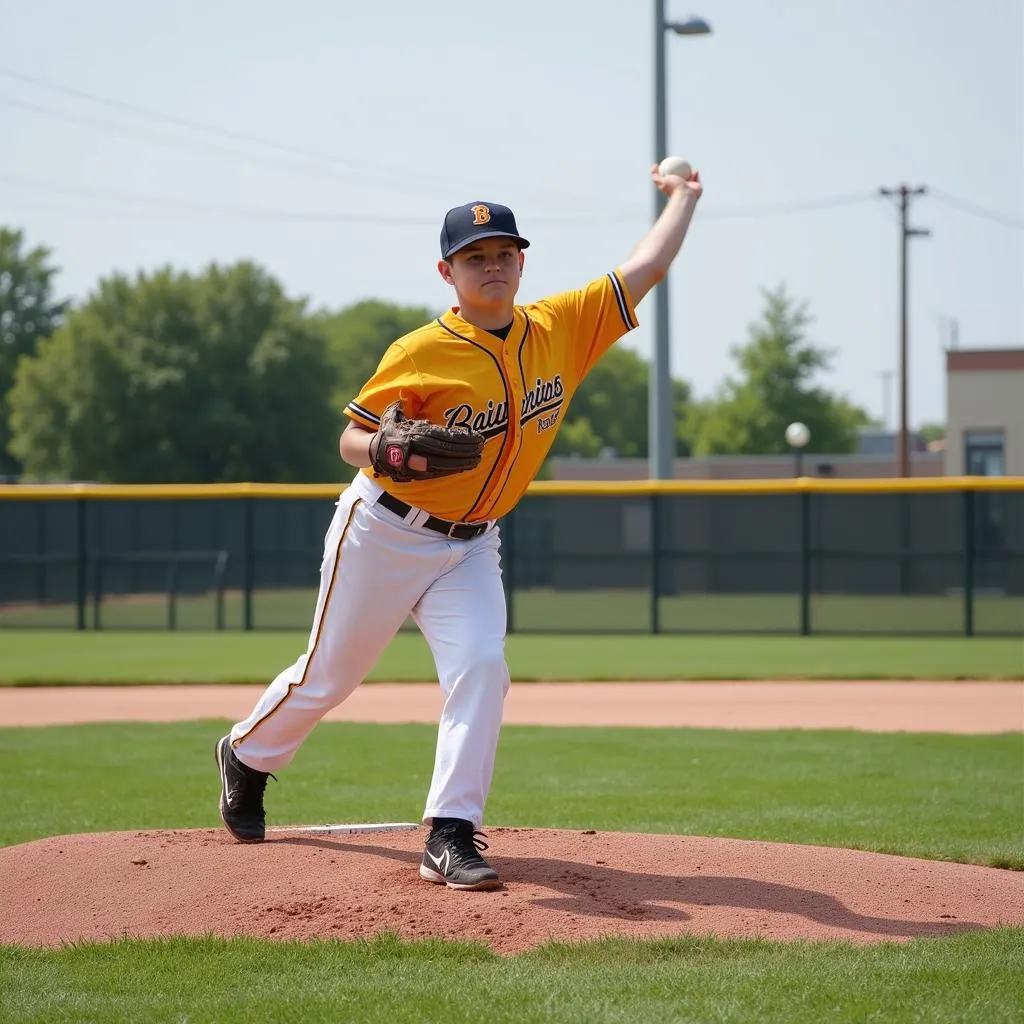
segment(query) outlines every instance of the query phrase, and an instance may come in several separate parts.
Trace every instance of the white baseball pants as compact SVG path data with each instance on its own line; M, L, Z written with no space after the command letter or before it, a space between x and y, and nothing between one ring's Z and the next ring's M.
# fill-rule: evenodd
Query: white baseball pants
M440 718L434 769L423 818L448 817L467 819L480 828L491 782L505 696L510 680L504 654L506 609L501 577L498 527L470 540L450 540L436 532L411 525L376 503L381 487L361 473L342 494L326 536L319 594L306 652L274 679L247 719L233 726L230 736L235 753L244 764L266 773L284 767L324 714L355 691L410 613L431 648L445 700Z

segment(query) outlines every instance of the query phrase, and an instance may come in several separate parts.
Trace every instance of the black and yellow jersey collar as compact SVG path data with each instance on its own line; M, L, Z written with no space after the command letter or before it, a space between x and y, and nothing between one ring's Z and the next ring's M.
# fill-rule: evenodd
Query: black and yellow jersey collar
M518 346L523 340L528 328L528 319L522 307L515 306L513 310L513 323L505 342L497 335L474 325L463 319L458 312L458 307L452 307L438 318L437 322L448 332L466 340L490 348L503 345Z

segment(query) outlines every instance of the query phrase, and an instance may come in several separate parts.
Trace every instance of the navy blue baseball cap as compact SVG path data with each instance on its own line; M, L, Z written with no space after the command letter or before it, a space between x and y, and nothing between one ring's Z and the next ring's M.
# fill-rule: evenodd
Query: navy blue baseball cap
M440 235L441 258L447 259L458 250L473 242L490 237L508 237L514 240L520 248L526 248L531 243L519 234L514 215L508 207L502 205L476 201L449 210L445 216Z

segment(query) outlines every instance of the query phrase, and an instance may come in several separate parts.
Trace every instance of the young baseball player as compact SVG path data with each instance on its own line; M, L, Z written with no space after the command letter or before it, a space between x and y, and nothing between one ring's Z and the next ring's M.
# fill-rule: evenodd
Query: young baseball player
M449 210L441 228L439 274L454 289L457 306L391 345L370 380L345 409L350 421L340 438L340 457L362 471L342 493L325 539L319 592L306 652L274 679L248 716L215 746L221 781L220 813L227 830L241 843L265 839L264 791L269 774L286 766L323 715L354 692L410 614L431 647L443 696L432 779L421 820L431 826L420 868L421 878L456 889L498 888L499 876L482 857L484 813L510 677L504 656L506 609L501 577L498 521L512 510L540 469L576 388L608 347L637 325L636 306L668 270L683 241L702 190L698 174L662 176L654 166L651 180L668 198L658 219L621 266L581 287L526 305L515 305L528 241L520 234L511 209L479 201Z

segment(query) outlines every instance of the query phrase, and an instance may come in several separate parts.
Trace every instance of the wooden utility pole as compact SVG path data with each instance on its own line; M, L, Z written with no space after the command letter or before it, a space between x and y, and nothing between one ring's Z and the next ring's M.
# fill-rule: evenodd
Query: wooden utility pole
M908 390L908 256L909 238L918 236L923 237L931 234L929 229L910 228L908 222L911 197L923 195L927 191L924 186L913 187L903 184L896 189L880 188L879 193L885 197L899 197L901 255L900 260L901 294L899 376L900 398L900 418L897 449L898 455L898 476L909 477Z

